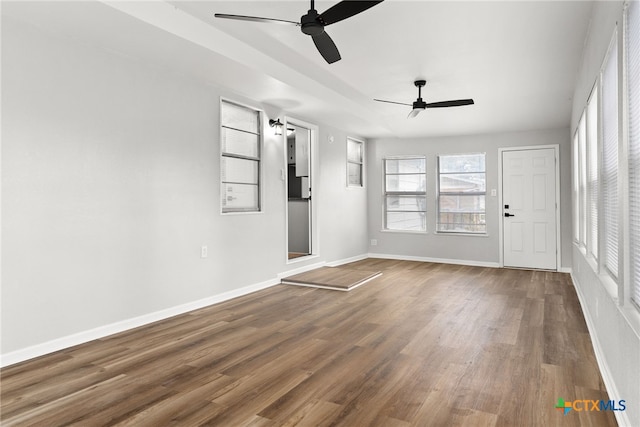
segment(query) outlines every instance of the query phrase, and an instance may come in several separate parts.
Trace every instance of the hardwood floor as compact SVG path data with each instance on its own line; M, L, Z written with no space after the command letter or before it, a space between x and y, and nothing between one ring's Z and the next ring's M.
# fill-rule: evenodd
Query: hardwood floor
M348 293L314 288L282 285L9 367L1 370L1 425L86 426L119 425L151 426L168 425L274 426L311 425L374 426L549 426L616 426L612 411L563 413L554 408L558 398L608 400L573 286L567 274L371 259L349 264L349 268L383 272L382 276Z

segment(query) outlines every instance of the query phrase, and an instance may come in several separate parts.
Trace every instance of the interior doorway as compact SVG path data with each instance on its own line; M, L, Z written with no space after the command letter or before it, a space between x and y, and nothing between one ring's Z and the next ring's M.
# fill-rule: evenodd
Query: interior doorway
M299 259L313 254L314 243L313 238L314 216L312 195L313 191L312 172L313 158L312 151L314 136L314 130L309 126L297 121L286 121L286 154L287 224L287 260Z

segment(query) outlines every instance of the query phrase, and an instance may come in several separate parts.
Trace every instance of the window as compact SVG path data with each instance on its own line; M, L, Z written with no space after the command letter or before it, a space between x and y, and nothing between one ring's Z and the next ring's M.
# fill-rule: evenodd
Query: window
M486 183L485 162L485 153L480 154L442 155L438 157L438 210L437 231L442 232L469 233L486 233L485 208Z
M347 186L363 187L363 167L364 163L363 148L363 142L349 138L347 138Z
M627 100L629 159L629 226L630 260L631 300L640 308L640 3L633 1L629 3L626 15L625 37L626 53Z
M587 218L586 183L586 120L584 111L579 122L578 133L579 172L579 243L582 247L586 247L586 228Z
M598 192L599 188L598 175L598 91L596 86L593 90L587 106L587 136L586 140L587 148L587 191L588 207L587 244L588 250L592 257L597 260L598 256Z
M577 130L574 135L573 146L573 217L574 215L573 221L574 241L579 243L580 231L579 199L579 184L580 180L579 167L579 134Z
M602 169L603 224L602 236L604 243L603 266L614 278L618 278L618 215L619 211L618 192L618 78L617 53L618 49L617 40L617 34L614 34L614 41L608 55L602 74L602 93L601 97L602 111L602 128L603 136Z
M388 230L417 231L426 231L426 157L405 157L403 158L388 158L384 160L385 194L384 201L385 223L384 228Z
M261 127L260 112L252 109L229 102L223 100L221 104L221 204L223 213L238 212L253 212L260 211L260 185Z

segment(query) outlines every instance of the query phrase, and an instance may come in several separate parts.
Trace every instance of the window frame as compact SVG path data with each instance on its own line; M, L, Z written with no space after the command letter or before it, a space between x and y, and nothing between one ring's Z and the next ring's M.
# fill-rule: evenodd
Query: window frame
M383 218L382 231L389 232L428 234L427 219L427 157L424 155L405 155L403 156L390 156L382 158L382 185L383 195L382 200ZM422 196L424 200L424 211L390 211L393 212L424 212L423 230L389 228L388 213L388 204L387 200L389 196ZM424 172L420 173L423 177L425 185L423 191L387 191L387 175L418 175L418 173L387 173L387 160L410 160L414 159L420 159L424 161Z
M619 283L623 261L623 252L621 248L622 200L621 196L622 188L620 164L621 156L620 146L622 138L620 117L621 113L620 102L621 79L619 77L619 56L620 44L618 43L619 31L616 25L599 74L600 84L600 103L601 161L599 166L601 190L601 214L599 234L600 258L600 270L608 275L615 283ZM609 81L605 79L610 62L614 68L612 72L615 80L615 88L614 92L615 100L612 104L615 110L615 122L611 124L607 123L609 102L607 90ZM609 240L614 241L615 253L615 266L611 266L613 262L609 248ZM610 127L615 133L615 143L610 147L607 131ZM614 171L610 171L607 167L610 163L608 160L611 155L613 159L612 163Z
M576 245L580 246L580 208L579 210L580 202L580 182L579 159L579 130L577 127L573 137L572 145L573 143L573 190L573 219L574 223L573 226L573 240Z
M586 146L586 108L581 115L578 124L578 159L579 163L578 167L579 175L579 194L578 192L579 204L578 208L579 214L579 237L578 241L579 247L586 251L587 221L587 194L586 190L587 172L586 167L587 163Z
M599 151L601 146L600 141L601 126L599 100L600 96L598 81L597 80L593 87L585 108L586 128L585 136L586 176L585 188L586 204L586 242L587 255L597 262L599 257L599 233L598 220L600 213L599 199L600 187L600 166Z
M631 117L630 75L629 68L630 64L629 57L629 18L631 7L636 7L635 11L637 20L636 24L640 27L640 6L639 2L626 2L624 12L624 27L622 49L622 73L623 77L622 86L622 119L623 143L621 155L625 164L622 179L626 184L623 191L623 206L624 214L622 227L623 231L620 235L624 245L623 274L623 289L624 301L634 308L635 317L640 319L640 282L639 265L634 273L634 266L638 264L634 260L634 241L640 240L640 235L634 239L634 231L640 233L640 224L635 224L631 217L633 188L632 181L632 160L638 160L640 156L640 107L636 106L637 116ZM639 129L634 129L638 134L631 135L631 126L633 118ZM636 137L638 146L633 146L632 137ZM636 95L640 94L640 88L638 88ZM640 28L635 29L640 33ZM635 46L639 51L640 46ZM635 59L640 61L640 57ZM635 83L640 85L640 81ZM625 240L624 235L628 236ZM640 246L639 242L636 246Z
M437 154L436 159L436 225L435 229L437 234L459 235L482 236L488 236L488 231L486 218L487 212L487 189L486 152L469 152L467 153L457 153ZM440 230L441 202L441 195L454 196L480 196L484 197L484 209L482 215L484 215L484 231L454 230ZM443 192L440 187L441 175L441 158L455 156L464 156L481 155L484 157L484 171L454 172L447 172L443 174L454 174L458 175L463 174L484 174L484 191L468 192Z
M346 150L346 182L348 188L365 188L365 146L364 141L351 137L347 137ZM360 170L360 184L354 184L350 182L349 166L350 164L358 165ZM359 144L360 148L360 157L359 161L352 161L349 156L349 146L350 142L352 143Z
M263 169L262 158L264 146L264 111L258 108L246 104L222 97L221 96L219 106L220 106L219 115L220 142L219 151L220 170L219 174L220 180L220 211L222 215L254 214L263 212L263 197L262 193L263 189ZM249 161L257 163L256 184L252 184L240 183L244 185L255 185L257 193L256 207L246 208L226 208L222 200L225 193L225 185L232 182L223 180L223 170L225 159L234 159L242 161ZM225 152L224 148L225 129L230 129L242 132L250 133L257 136L257 156L249 156ZM248 110L256 114L257 126L257 133L252 132L228 126L223 123L223 110L225 103Z

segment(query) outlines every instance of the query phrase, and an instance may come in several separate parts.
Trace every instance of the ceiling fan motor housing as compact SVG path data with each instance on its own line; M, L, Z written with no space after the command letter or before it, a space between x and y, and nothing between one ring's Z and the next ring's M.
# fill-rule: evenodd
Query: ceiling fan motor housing
M314 9L310 9L307 14L302 16L300 20L301 25L301 29L303 33L311 36L320 34L324 32L324 26L319 18L319 13Z
M423 100L422 98L418 98L417 100L413 102L413 109L426 109L427 104Z

